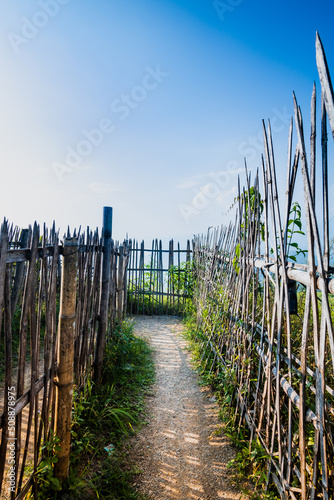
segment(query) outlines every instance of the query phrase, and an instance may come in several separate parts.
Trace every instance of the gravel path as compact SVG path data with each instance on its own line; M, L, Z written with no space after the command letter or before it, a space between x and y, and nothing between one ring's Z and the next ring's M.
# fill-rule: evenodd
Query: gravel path
M141 472L136 478L135 487L153 500L181 499L205 500L218 499L234 500L242 498L239 490L229 484L230 471L225 466L236 455L227 437L214 434L218 424L218 407L210 390L199 386L197 375L191 367L191 356L185 348L187 344L181 335L184 326L178 318L164 316L136 318L135 333L148 339L154 349L156 372L156 382L148 398L149 422L129 443L127 452L129 465L136 465Z

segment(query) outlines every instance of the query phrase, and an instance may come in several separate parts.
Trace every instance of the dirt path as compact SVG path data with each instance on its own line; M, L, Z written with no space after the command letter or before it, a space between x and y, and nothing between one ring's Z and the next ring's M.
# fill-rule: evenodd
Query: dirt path
M181 321L177 318L164 316L157 317L136 317L135 331L138 335L148 338L155 351L156 382L148 399L148 404L150 415L148 424L129 444L128 456L129 464L135 464L142 473L137 477L135 485L142 493L146 493L152 500L185 499L218 499L235 500L241 498L240 491L228 484L230 473L226 468L227 464L236 454L226 437L214 435L218 422L218 407L213 396L208 389L199 387L197 375L190 367L190 354L185 349L186 343L180 335L183 328Z

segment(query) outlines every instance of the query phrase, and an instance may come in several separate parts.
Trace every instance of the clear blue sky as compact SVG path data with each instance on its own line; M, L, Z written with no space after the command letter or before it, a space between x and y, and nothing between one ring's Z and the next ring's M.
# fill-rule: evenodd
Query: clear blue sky
M0 49L1 215L23 228L34 221L50 225L55 218L58 227L101 226L102 206L108 205L114 208L113 235L120 240L128 233L130 237L143 238L184 239L215 225L228 222L235 212L227 212L236 194L237 173L244 179L243 156L253 172L260 165L261 143L256 137L261 131L261 119L272 119L279 177L284 190L289 116L293 111L291 91L295 91L307 125L313 81L319 84L315 58L315 34L318 29L325 48L329 65L334 76L334 54L333 5L327 1L310 2L230 0L214 2L206 0L98 0L13 0L1 4L0 28L1 38Z

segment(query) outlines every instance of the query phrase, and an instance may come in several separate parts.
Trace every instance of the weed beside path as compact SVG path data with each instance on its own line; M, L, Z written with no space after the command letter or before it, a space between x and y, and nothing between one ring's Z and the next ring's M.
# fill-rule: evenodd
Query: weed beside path
M168 316L137 317L134 330L136 334L148 339L154 350L154 357L156 369L156 382L146 402L150 412L149 423L138 435L131 439L127 446L127 460L129 468L135 466L140 472L133 482L136 488L153 500L184 499L220 499L233 500L240 499L240 490L229 483L231 473L227 468L228 462L235 457L235 450L231 445L229 439L219 433L218 407L211 391L206 387L200 387L196 373L191 368L191 357L187 347L187 342L180 336L184 328L180 319Z

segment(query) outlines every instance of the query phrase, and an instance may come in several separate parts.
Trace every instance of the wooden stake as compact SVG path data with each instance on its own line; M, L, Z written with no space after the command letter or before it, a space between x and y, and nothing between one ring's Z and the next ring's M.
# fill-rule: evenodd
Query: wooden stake
M60 443L61 449L58 454L58 462L55 463L55 476L62 482L68 477L69 469L70 445L71 417L73 390L74 341L76 316L76 290L78 258L78 243L76 238L66 238L64 242L63 257L63 265L60 306L59 321L58 354L58 362L56 382L56 398L55 433L60 439Z
M94 362L94 374L93 378L95 383L100 383L102 369L103 355L105 344L108 316L109 292L109 286L111 266L111 245L112 223L112 207L104 207L103 220L103 256L102 269L101 288L100 311L100 316L99 327L96 342L96 346Z

